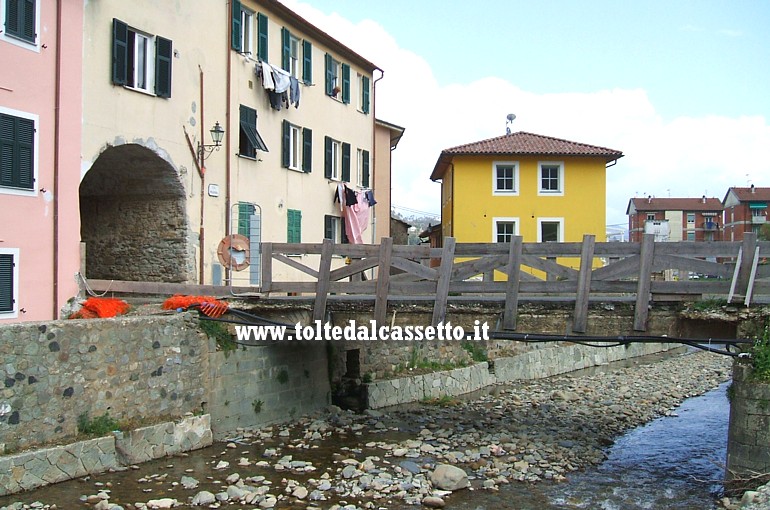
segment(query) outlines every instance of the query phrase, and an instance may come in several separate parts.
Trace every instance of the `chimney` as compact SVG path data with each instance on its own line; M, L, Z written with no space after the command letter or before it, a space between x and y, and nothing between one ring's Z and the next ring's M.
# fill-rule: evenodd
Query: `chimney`
M750 190L752 194L755 193L755 185L753 184L751 184Z
M705 204L706 202L706 198L704 194L702 197L702 203Z
M648 195L647 202L649 204L651 204L652 198L652 196L650 195Z

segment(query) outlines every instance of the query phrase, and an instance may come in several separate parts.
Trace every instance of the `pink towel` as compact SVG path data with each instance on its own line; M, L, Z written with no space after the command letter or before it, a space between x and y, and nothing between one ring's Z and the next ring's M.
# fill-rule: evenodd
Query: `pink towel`
M345 220L346 233L350 244L364 244L362 236L363 232L367 229L369 220L369 205L365 198L364 193L357 193L357 204L349 207L345 207L343 212Z

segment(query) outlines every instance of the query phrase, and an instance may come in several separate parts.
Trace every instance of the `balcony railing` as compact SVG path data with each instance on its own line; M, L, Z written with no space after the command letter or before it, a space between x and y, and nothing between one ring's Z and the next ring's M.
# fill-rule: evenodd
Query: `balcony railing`
M702 226L703 230L708 231L714 231L718 230L719 226L717 222L711 221L705 221Z
M752 216L752 220L751 223L754 224L764 224L768 221L766 216Z

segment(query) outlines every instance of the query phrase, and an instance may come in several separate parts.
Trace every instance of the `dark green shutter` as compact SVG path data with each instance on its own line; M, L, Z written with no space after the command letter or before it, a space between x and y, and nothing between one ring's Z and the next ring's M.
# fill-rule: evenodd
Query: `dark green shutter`
M258 27L257 37L258 43L258 58L263 61L268 61L268 17L260 13L257 15Z
M324 151L325 155L324 162L324 176L328 179L332 179L332 169L333 163L332 146L333 142L330 137L326 136L325 139L325 144Z
M330 96L333 96L334 80L333 63L331 55L327 52L325 55L325 93Z
M324 215L324 239L334 240L333 233L334 235L332 216L328 215Z
M34 137L35 129L33 120L0 114L0 186L4 186L28 189L34 189Z
M161 37L157 35L156 41L155 88L155 94L160 97L167 98L171 98L172 59L173 50L172 41Z
M112 56L112 83L119 85L126 85L127 81L128 51L128 28L126 24L117 19L113 19L113 33Z
M0 312L6 312L13 311L15 301L13 293L14 289L14 258L12 254L0 254Z
M288 168L290 163L290 133L291 125L285 118L282 122L282 150L281 154L282 162L282 167Z
M22 32L21 37L30 42L34 43L36 38L35 27L36 23L35 22L36 16L35 7L36 3L35 0L22 0L23 11L22 14Z
M362 88L363 86L362 95L362 111L367 114L370 112L370 79L366 76L362 76Z
M36 23L35 0L6 0L5 29L8 34L35 44L36 37L35 28Z
M310 173L312 169L312 130L308 128L303 128L302 134L303 138L302 169L305 173Z
M348 104L350 103L350 65L342 63L342 99L343 103Z
M239 234L249 237L250 233L250 228L251 216L254 212L254 206L249 203L238 203L238 209L237 232Z
M340 218L341 241L341 244L348 244L349 242L346 231L345 223L344 219Z
M242 28L241 23L242 15L241 2L238 0L232 0L231 18L232 22L231 45L232 49L239 52L243 51L242 44Z
M310 85L312 82L312 45L309 41L305 40L303 42L303 73L302 77L304 83Z
M342 142L342 181L346 182L350 182L351 158L351 147L349 143Z
M299 210L287 209L287 243L301 243L301 211Z
M290 31L283 26L281 30L282 48L282 68L287 71L290 71L291 47L291 36Z
M361 183L363 187L369 187L370 177L370 170L369 151L363 150L362 153L362 183Z

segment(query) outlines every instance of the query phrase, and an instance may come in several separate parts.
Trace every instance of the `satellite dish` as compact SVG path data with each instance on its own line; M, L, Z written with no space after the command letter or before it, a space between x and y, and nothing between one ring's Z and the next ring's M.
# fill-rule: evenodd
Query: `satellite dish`
M516 115L512 113L511 113L507 115L507 120L512 122L516 117Z

